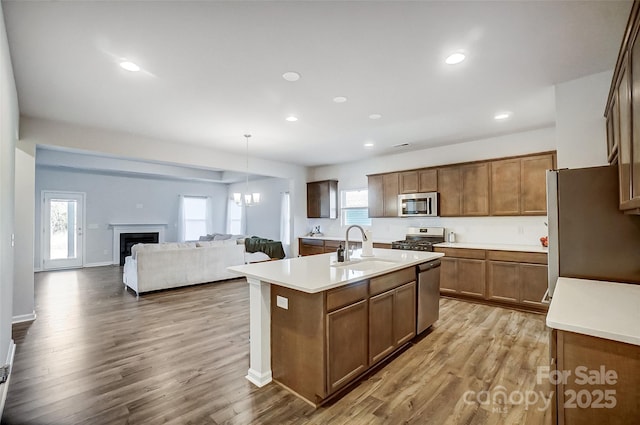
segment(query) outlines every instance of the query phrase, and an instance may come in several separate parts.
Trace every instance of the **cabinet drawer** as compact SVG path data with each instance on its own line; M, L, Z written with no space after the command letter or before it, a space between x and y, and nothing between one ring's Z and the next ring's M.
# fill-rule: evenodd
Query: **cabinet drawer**
M486 259L486 254L485 250L472 249L460 248L454 248L434 247L434 252L440 252L445 254L445 256L458 258L479 259Z
M491 260L511 262L529 263L538 264L547 264L547 253L518 252L520 251L487 251L487 259Z
M335 250L341 245L342 245L344 249L345 245L344 241L325 240L324 243L325 248L332 249L330 250Z
M370 279L370 295L373 296L402 285L416 280L416 272L414 267L404 269L381 276Z
M389 243L375 243L374 241L373 246L373 248L379 248L388 249L392 249L392 245Z
M330 290L326 293L326 306L328 312L332 311L367 298L368 287L367 286L367 280L358 282L342 287Z
M318 246L324 246L324 241L321 239L301 239L301 243L305 245Z

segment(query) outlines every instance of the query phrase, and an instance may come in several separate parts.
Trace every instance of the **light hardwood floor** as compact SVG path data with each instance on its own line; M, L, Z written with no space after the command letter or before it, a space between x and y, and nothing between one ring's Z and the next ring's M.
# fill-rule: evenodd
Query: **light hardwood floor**
M514 396L508 404L478 403L476 395L495 395L502 385L508 395L528 391L543 391L548 398L551 389L546 381L536 385L536 367L548 365L548 335L543 316L442 298L440 319L429 333L413 343L404 351L367 376L342 398L316 410L274 383L258 389L244 378L248 368L249 336L248 285L241 279L148 294L138 299L121 284L122 268L113 266L69 271L36 273L36 322L13 327L17 352L2 424L251 424L551 424L549 409L541 411L542 402L528 408Z

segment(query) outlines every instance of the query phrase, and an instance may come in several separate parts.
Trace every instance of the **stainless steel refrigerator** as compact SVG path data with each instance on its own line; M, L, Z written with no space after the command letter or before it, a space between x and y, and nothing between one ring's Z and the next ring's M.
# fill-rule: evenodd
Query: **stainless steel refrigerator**
M549 296L552 296L558 276L640 284L640 216L626 215L618 209L619 196L618 173L616 165L578 169L567 169L547 172L547 192L549 251L548 257L549 283Z

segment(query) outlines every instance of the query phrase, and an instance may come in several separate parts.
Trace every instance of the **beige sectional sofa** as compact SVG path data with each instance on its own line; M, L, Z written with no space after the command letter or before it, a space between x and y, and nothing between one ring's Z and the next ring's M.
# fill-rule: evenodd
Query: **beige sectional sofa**
M222 241L150 244L137 244L132 247L132 255L125 258L123 277L123 283L138 294L146 292L234 278L239 277L227 271L226 267L244 264L245 260L245 246L236 240L226 240Z

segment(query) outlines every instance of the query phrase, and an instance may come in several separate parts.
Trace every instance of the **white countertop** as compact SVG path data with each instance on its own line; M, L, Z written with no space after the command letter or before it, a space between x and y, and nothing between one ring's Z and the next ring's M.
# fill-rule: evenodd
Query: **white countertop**
M344 236L327 236L323 235L311 236L306 235L304 236L300 236L299 239L317 239L322 240L341 241L345 240ZM399 239L382 239L374 237L373 243L381 243L390 244ZM360 234L356 235L354 231L354 235L350 235L350 242L363 242Z
M337 267L330 266L336 262L336 253L315 255L237 266L228 267L227 270L245 276L307 293L315 293L342 286L349 283L355 282L433 260L444 255L440 253L373 248L374 257L360 258L361 250L355 250L350 259L363 261Z
M455 242L445 242L443 243L435 244L434 247L451 248L478 249L489 250L514 251L541 253L548 253L548 248L540 246L542 244L536 245L508 244L473 243Z
M546 320L547 325L552 328L636 345L640 345L640 285L559 277L557 282Z

